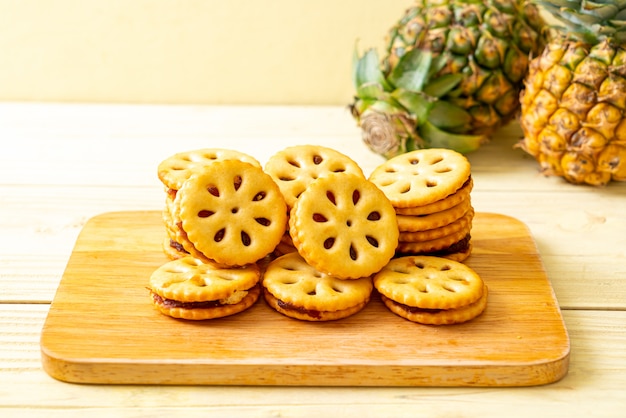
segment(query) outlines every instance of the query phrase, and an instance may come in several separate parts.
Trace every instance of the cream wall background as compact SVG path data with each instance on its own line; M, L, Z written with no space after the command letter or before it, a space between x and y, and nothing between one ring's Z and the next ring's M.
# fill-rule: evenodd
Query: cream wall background
M240 104L348 104L354 92L351 81L351 62L356 39L361 51L368 47L383 48L386 31L411 4L411 0L76 0L0 0L0 101L114 102L131 103Z

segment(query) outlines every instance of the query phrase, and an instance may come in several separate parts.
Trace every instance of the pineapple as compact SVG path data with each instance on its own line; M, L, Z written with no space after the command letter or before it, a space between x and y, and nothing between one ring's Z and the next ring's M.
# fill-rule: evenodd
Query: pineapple
M560 176L572 183L603 186L612 181L626 181L626 0L546 0L536 2L554 17L556 21L565 25L553 29L557 32L540 56L532 60L521 97L521 112L520 121L524 136L518 145L537 160L541 171L546 175Z
M356 96L351 108L353 115L362 129L364 142L377 153L389 157L415 149L437 147L450 148L463 153L474 151L490 138L494 131L514 118L519 110L519 96L532 54L537 55L541 50L543 21L534 5L525 0L418 0L389 32L386 55L381 61L375 49L368 50L361 56L355 51L353 74Z

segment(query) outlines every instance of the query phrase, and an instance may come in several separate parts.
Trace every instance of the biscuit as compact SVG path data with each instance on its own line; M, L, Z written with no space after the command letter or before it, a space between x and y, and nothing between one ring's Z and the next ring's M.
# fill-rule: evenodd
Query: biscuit
M287 227L287 213L286 204L278 187L271 177L258 167L238 160L225 160L215 162L205 167L203 171L192 175L183 185L176 195L174 217L179 227L180 236L176 241L181 243L191 255L201 255L222 265L237 266L253 263L271 253L279 243Z
M175 260L189 255L189 254L180 243L177 243L168 236L163 239L162 247L164 252L171 260Z
M470 305L454 309L442 310L430 310L411 307L399 304L388 298L381 296L382 301L390 311L399 316L417 323L429 325L447 325L463 323L475 318L483 312L487 305L488 289L486 285L484 285L482 296L476 301Z
M429 230L445 226L450 224L466 215L471 208L471 202L469 199L465 199L460 203L448 209L438 212L426 215L397 215L398 229L403 232L413 232Z
M213 319L238 313L248 308L254 304L260 295L260 269L255 263L241 268L221 268L213 264L204 263L192 257L184 257L177 260L171 261L161 266L152 273L149 282L152 303L163 314L177 318L193 320Z
M463 229L442 237L424 241L417 241L411 242L399 241L397 252L402 253L420 254L423 253L431 253L445 249L449 247L467 236L469 232L469 228Z
M459 241L445 248L436 251L428 252L421 252L417 253L409 252L404 253L399 251L396 253L396 257L416 255L434 256L460 262L464 261L471 255L472 249L471 236L469 233Z
M241 152L229 149L213 148L207 148L177 153L165 159L158 165L157 172L158 177L167 188L175 190L179 190L187 179L193 174L199 171L204 167L209 164L216 161L231 160L240 160L261 168L261 164L253 157Z
M286 232L274 251L274 255L278 257L279 256L287 254L292 252L296 252L297 250L293 244L292 240L288 233Z
M368 178L381 189L396 208L406 208L427 205L438 201L454 193L463 186L470 176L470 164L466 157L455 151L448 149L433 148L416 150L391 158L374 169Z
M471 191L473 188L473 178L470 176L463 186L454 193L442 199L426 205L404 208L395 208L398 215L427 215L443 211L457 205L463 201L469 199Z
M369 301L373 287L371 277L362 278L355 280L342 280L320 272L310 265L296 252L292 252L276 259L269 263L265 271L262 282L265 299L270 306L284 315L301 320L316 321L324 321L341 319L354 314L364 308Z
M313 181L297 200L289 215L289 231L295 247L305 260L318 270L332 276L344 279L353 279L369 276L382 268L393 256L397 247L399 234L395 211L388 199L374 184L355 174L343 173L332 173Z
M461 218L443 226L420 231L410 232L400 231L399 242L415 242L426 241L440 238L459 231L463 230L467 232L471 229L474 212L473 208L470 207L466 213Z
M455 309L467 306L477 301L483 295L484 283L480 276L471 268L461 263L442 258L430 256L407 256L396 258L391 261L378 273L373 278L375 288L384 296L400 304L423 309Z
M472 244L469 240L469 235L467 240L465 240L465 244L463 248L458 248L458 249L432 253L426 255L433 255L450 260L458 262L463 262L471 255L472 251Z
M329 173L352 173L364 177L362 170L357 163L347 156L335 150L321 146L311 145L299 145L286 148L270 157L265 166L265 170L275 181L278 185L285 198L288 208L292 207L297 199L312 181Z

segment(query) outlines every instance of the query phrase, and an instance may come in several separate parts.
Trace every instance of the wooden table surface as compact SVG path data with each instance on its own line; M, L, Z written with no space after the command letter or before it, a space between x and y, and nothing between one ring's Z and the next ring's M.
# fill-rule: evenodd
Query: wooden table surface
M470 156L474 181L472 201L476 211L502 213L523 221L532 233L563 314L571 345L569 372L563 379L549 385L511 388L182 386L70 384L53 379L41 367L40 338L42 327L78 235L87 220L101 213L115 211L160 210L163 206L163 187L156 177L156 164L174 152L207 147L231 148L247 152L263 162L274 153L289 145L309 143L332 147L353 157L367 173L383 161L361 144L359 132L345 107L224 107L0 103L0 413L1 417L30 415L52 417L83 416L209 416L318 417L324 415L374 417L431 416L484 417L519 416L624 416L626 401L626 183L613 183L603 189L571 185L558 178L546 178L538 173L536 162L513 146L522 133L516 123L504 128L492 142Z

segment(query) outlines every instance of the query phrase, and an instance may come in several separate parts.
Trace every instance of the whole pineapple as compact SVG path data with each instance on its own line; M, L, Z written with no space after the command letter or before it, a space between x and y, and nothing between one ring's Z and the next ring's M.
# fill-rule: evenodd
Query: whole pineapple
M536 55L541 51L543 22L536 7L527 0L418 0L405 13L401 20L390 30L386 55L381 62L375 50L371 49L360 58L355 52L353 79L357 93L351 110L362 129L364 141L376 152L388 157L418 148L440 147L451 148L463 153L475 150L488 140L495 130L515 117L519 109L519 96L528 67L529 55Z
M519 146L538 160L542 172L547 175L561 176L572 183L602 186L612 181L626 181L626 0L597 0L593 2L582 0L547 0L536 2L566 26L557 28L558 34L546 47L542 54L531 62L521 99L521 124L524 134Z

